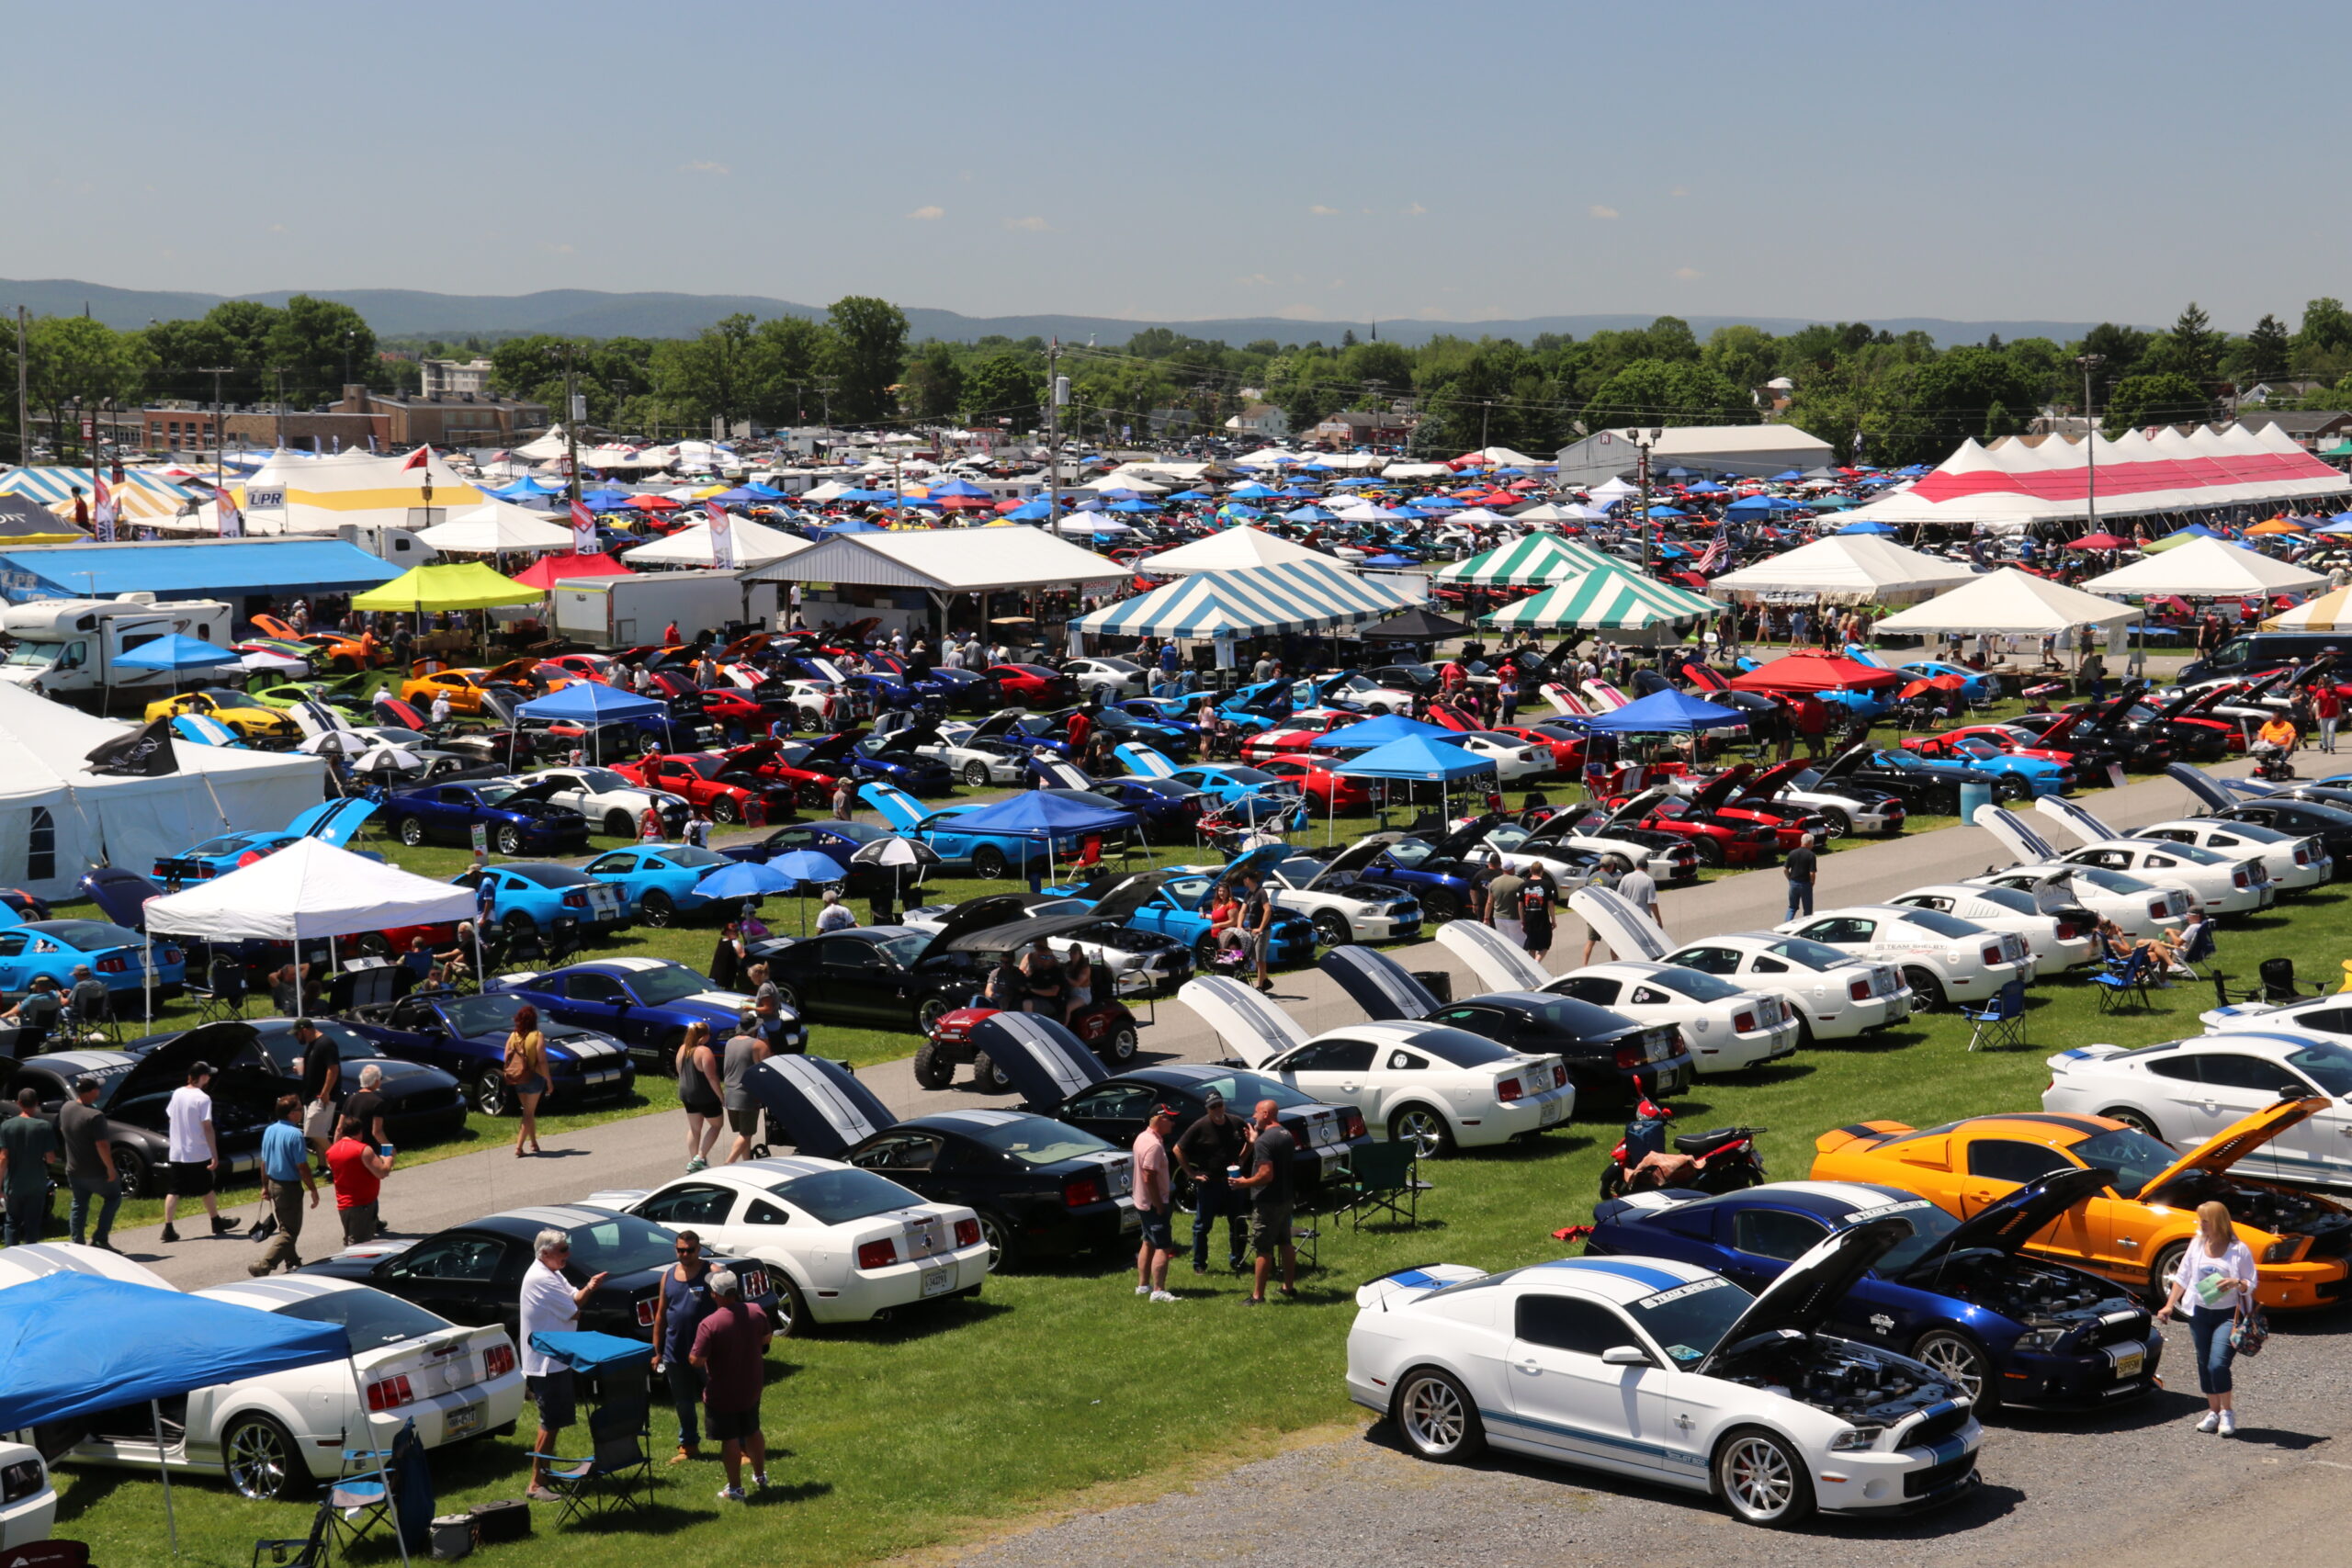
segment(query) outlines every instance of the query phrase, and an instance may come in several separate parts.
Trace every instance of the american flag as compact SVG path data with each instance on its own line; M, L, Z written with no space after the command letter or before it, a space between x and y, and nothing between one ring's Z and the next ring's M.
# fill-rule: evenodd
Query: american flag
M1722 564L1727 554L1727 548L1724 540L1718 538L1707 546L1694 562L1692 570L1702 575L1711 573Z

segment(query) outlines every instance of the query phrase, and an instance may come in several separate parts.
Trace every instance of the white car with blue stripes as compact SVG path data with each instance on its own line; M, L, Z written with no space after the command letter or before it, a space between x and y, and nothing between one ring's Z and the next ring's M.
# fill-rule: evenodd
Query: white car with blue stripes
M2352 1187L2352 1040L2304 1028L2277 1014L2221 1017L2217 1032L2132 1049L2115 1044L2089 1044L2050 1056L2051 1079L2041 1100L2046 1111L2108 1116L2187 1151L2284 1099L2324 1097L2326 1108L2286 1128L2243 1156L2231 1168L2232 1175L2293 1184ZM2235 1012L2224 1008L2205 1014L2210 1027L2219 1016Z
M1350 1397L1389 1419L1412 1452L1434 1462L1462 1461L1489 1447L1713 1495L1746 1523L1785 1526L1815 1512L1896 1511L1951 1500L1973 1488L1981 1434L1970 1400L1922 1363L1822 1332L1835 1303L1881 1256L1912 1233L1906 1220L1886 1216L1838 1232L1796 1260L1758 1295L1696 1265L1638 1258L1575 1258L1494 1274L1458 1265L1427 1265L1375 1279L1359 1290L1345 1371Z

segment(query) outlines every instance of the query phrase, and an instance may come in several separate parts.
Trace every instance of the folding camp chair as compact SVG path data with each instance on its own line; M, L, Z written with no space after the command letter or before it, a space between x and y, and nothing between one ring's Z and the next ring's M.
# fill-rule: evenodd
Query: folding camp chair
M584 1458L536 1453L532 1457L545 1461L544 1483L561 1499L559 1527L575 1517L591 1517L627 1507L651 1507L654 1480L650 1443L649 1400L609 1400L589 1414L587 1424L592 1453Z
M2121 1007L2125 997L2136 995L2140 1006L2145 1008L2151 1004L2147 994L2149 963L2145 951L2135 951L2120 970L2093 975L2090 979L2098 998L2098 1011L2103 1014L2113 1012Z
M2263 1000L2275 1003L2289 1003L2307 998L2299 989L2294 971L2293 959L2286 957L2274 957L2262 961L2258 966Z
M209 967L206 987L194 992L199 1002L199 1023L243 1016L246 995L245 971L242 963L231 958L214 958Z
M1349 1216L1354 1228L1361 1229L1368 1217L1385 1215L1411 1226L1418 1225L1418 1194L1431 1188L1418 1179L1418 1151L1408 1142L1372 1143L1350 1153L1347 1168L1349 1178L1348 1196L1341 1211Z
M266 1559L272 1568L325 1568L330 1561L331 1533L337 1508L328 1496L322 1496L315 1511L309 1534L305 1538L259 1540L254 1544L251 1568L262 1568Z
M390 1450L345 1450L341 1458L347 1473L328 1483L322 1510L331 1548L345 1555L378 1528L395 1529L392 1515L394 1499L379 1467L390 1464Z
M1989 1048L2024 1047L2027 1043L2024 1028L2025 995L2023 980L2012 979L2002 986L1984 1009L1963 1010L1973 1026L1967 1050L1973 1052L1983 1046Z

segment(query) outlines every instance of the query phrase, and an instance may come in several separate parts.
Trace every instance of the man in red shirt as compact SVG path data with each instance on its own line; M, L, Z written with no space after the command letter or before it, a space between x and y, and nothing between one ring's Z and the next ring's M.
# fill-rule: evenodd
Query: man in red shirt
M368 1130L346 1117L340 1122L336 1141L330 1145L324 1155L336 1196L336 1204L346 1245L359 1245L374 1239L379 1227L378 1202L382 1180L393 1168L392 1150L387 1145L381 1152L363 1140Z
M704 1374L705 1423L709 1436L719 1442L729 1483L717 1494L721 1501L744 1501L741 1470L747 1450L752 1461L753 1490L766 1488L764 1437L760 1425L760 1404L764 1381L763 1357L773 1336L773 1324L763 1308L743 1301L737 1274L720 1268L710 1274L708 1283L715 1305L696 1328L688 1359L691 1365Z
M2343 714L2343 700L2335 682L2335 672L2330 669L2312 687L2311 708L2318 726L2320 740L2319 750L2324 754L2335 754L2336 732Z

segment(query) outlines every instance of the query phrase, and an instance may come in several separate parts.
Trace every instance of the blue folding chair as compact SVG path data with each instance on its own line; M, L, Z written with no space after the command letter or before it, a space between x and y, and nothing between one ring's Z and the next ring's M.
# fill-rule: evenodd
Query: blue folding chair
M2098 999L2098 1012L2108 1014L2120 1010L2126 997L2136 996L2140 1007L2149 1007L2147 972L2150 964L2144 949L2134 952L2120 969L2093 975L2090 979Z
M1973 1052L1983 1046L1988 1048L2023 1047L2028 1043L2024 1032L2025 991L2023 980L2012 979L2002 986L1984 1008L1963 1012L1973 1025L1967 1050Z

